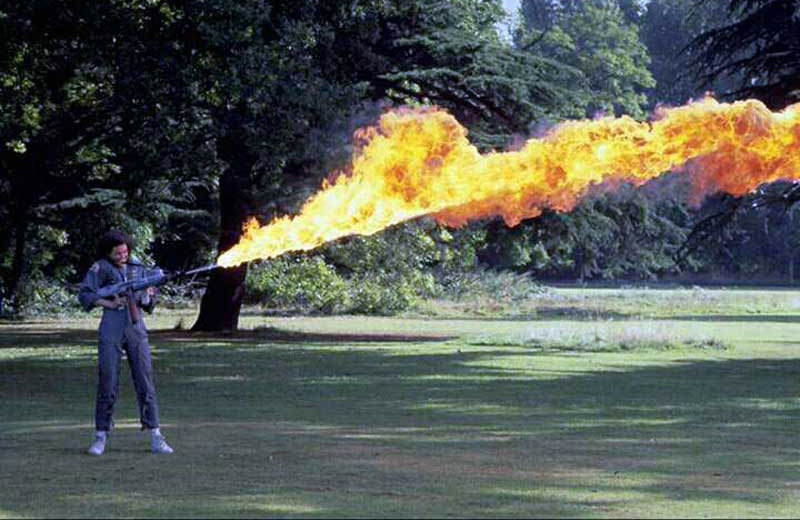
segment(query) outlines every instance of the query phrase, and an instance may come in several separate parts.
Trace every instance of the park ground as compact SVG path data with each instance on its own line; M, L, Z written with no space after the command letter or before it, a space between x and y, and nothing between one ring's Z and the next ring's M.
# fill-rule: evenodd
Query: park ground
M800 291L713 289L572 289L552 289L529 301L503 306L486 300L460 303L432 302L423 313L399 317L281 317L246 308L237 333L210 335L185 331L197 310L159 310L149 320L164 432L176 451L168 456L149 454L146 434L139 431L132 385L125 366L116 427L102 458L86 455L92 432L97 314L0 323L0 517L659 517L798 517L800 506Z

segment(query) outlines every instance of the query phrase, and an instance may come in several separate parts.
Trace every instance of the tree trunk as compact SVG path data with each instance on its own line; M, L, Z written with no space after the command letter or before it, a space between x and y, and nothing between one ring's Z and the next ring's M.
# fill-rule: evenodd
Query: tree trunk
M29 223L28 215L23 212L17 215L15 220L14 231L15 246L10 274L5 292L0 298L12 303L14 312L19 312L21 308L25 303L19 293L22 280L25 273L25 266L26 262L25 253L27 242Z
M238 329L238 322L244 290L244 283L246 275L246 264L234 268L214 271L211 275L207 289L201 301L200 313L191 330L200 331L232 331Z
M226 251L238 242L242 234L242 229L250 210L251 171L255 162L255 157L249 154L243 132L235 132L221 139L218 148L219 156L229 164L221 178L220 185L220 226L221 230L218 247L219 254ZM216 270L212 272L207 289L203 296L198 317L191 330L197 331L213 331L236 330L244 294L244 285L247 269L247 263L234 268Z
M582 284L585 280L585 259L584 248L581 246L577 246L574 253L575 271L575 277L578 282Z

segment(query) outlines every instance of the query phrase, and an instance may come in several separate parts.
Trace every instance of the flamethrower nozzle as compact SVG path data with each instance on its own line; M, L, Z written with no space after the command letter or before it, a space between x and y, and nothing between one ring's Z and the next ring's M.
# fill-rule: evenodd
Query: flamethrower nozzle
M222 267L214 263L208 265L204 266L179 273L182 276L189 276L206 272L211 271L215 269Z

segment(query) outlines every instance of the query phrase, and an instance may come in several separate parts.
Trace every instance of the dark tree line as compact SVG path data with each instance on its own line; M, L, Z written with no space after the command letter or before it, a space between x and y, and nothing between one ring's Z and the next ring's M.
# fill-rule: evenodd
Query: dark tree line
M46 288L76 280L92 260L95 241L101 231L112 226L129 230L142 246L140 253L172 270L209 262L239 240L243 222L253 215L263 221L294 211L329 172L346 164L353 145L349 137L355 126L371 122L385 106L434 103L449 109L470 131L470 137L482 150L499 149L565 118L590 116L599 111L644 117L656 103L679 104L709 88L727 97L757 96L776 109L798 100L798 5L790 0L711 1L677 0L578 2L523 1L511 42L498 36L497 25L505 18L499 2L486 0L398 1L133 0L57 2L50 0L9 0L0 7L0 258L0 300L18 312L38 303ZM699 210L688 208L673 188L634 190L592 197L570 214L549 213L510 229L492 220L447 233L435 225L412 223L406 228L421 251L413 264L436 273L457 264L466 269L476 263L549 277L650 277L735 263L730 233L745 233L753 245L758 237L791 232L796 188L786 184L764 189L735 203L718 197ZM205 292L195 329L236 329L247 273L247 265L214 273ZM368 242L371 252L395 246L390 234L334 244L322 251L326 263L345 274L368 268L356 258ZM742 256L754 263L778 254L761 245Z

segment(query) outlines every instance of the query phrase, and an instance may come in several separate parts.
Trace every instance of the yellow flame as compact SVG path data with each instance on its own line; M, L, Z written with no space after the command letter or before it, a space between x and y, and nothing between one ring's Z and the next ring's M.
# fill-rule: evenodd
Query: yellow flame
M403 109L383 114L377 126L359 130L355 136L365 144L354 157L350 175L343 175L308 200L297 216L279 218L262 227L253 219L246 226L241 241L219 257L218 264L227 268L250 260L271 258L288 251L311 250L331 240L353 234L370 235L399 222L429 214L446 225L459 226L471 219L499 215L511 226L539 214L545 207L568 212L591 185L612 179L641 184L696 158L692 179L696 199L720 190L736 195L746 194L765 182L800 178L800 103L775 114L755 99L726 104L707 98L697 102L657 112L655 122L639 122L627 117L572 121L561 124L543 138L530 139L521 150L481 155L467 139L467 131L448 113L439 109Z

